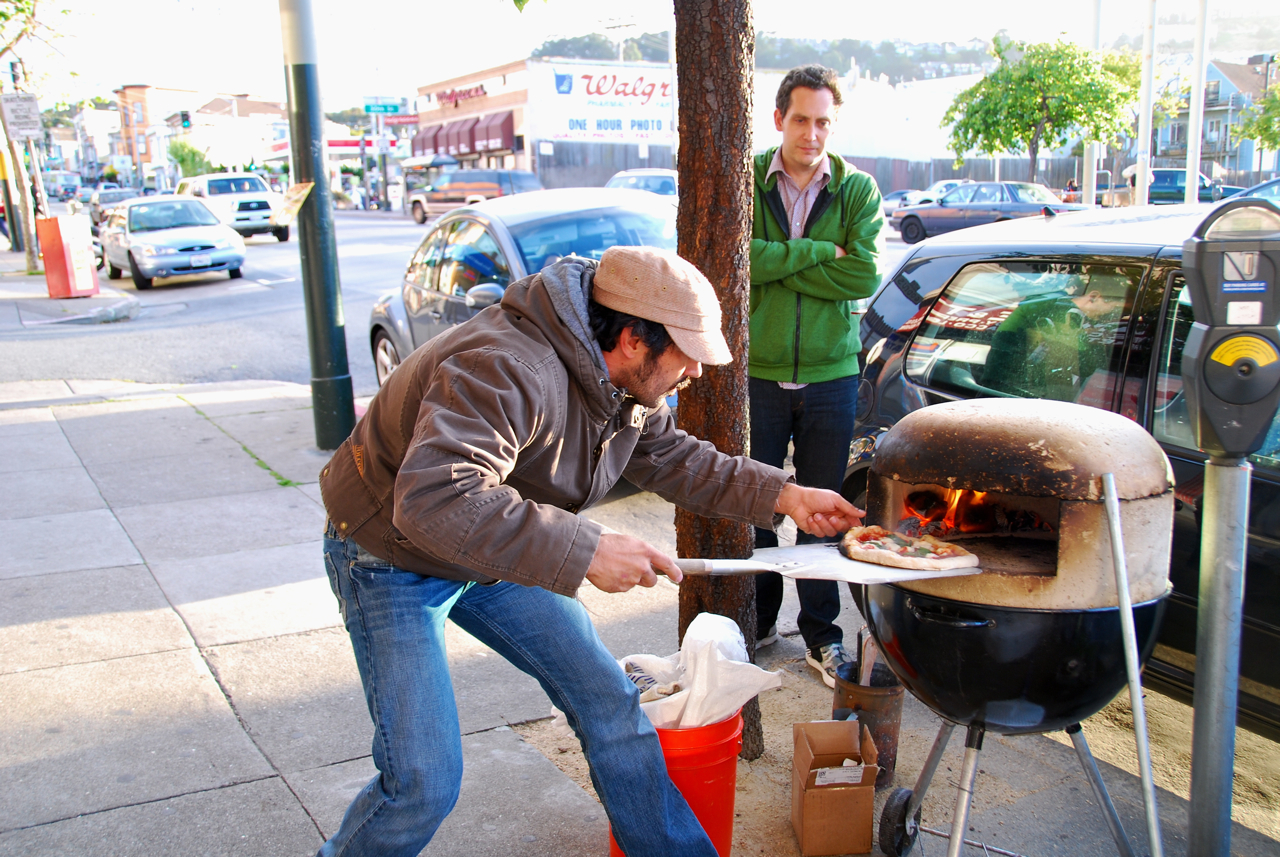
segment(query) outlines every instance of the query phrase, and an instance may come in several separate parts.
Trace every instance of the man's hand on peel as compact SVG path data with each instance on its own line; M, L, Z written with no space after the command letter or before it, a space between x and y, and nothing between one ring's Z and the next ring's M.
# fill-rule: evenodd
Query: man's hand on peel
M835 536L858 524L865 515L864 511L855 507L836 492L829 490L803 487L790 482L783 487L774 510L793 519L799 529L814 536L827 537Z
M670 557L638 538L620 533L608 532L601 536L596 552L585 576L596 588L606 592L625 592L637 585L653 588L657 581L657 574L662 573L678 584L684 576Z

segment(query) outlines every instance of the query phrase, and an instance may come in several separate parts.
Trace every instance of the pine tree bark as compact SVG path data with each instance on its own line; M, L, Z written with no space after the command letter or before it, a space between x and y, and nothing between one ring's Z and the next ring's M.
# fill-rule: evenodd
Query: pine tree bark
M679 132L678 164L680 199L677 221L679 254L703 271L715 288L723 310L725 335L735 360L724 367L704 367L705 375L680 394L677 425L731 455L746 454L749 427L747 361L750 233L752 212L751 167L751 131L754 34L750 0L674 0ZM756 633L755 580L749 576L687 578L681 586L678 630L681 641L690 622L702 611L734 618L743 632L752 658ZM677 553L682 557L747 558L754 549L752 527L723 520L713 520L676 510ZM764 751L759 706L754 699L744 709L743 758L755 759Z

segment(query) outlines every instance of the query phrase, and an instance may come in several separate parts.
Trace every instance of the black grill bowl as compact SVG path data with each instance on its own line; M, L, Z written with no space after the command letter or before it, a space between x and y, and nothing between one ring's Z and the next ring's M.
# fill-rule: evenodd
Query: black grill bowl
M1119 608L1056 611L998 607L922 595L887 583L862 587L858 600L883 657L909 692L944 719L966 726L977 723L998 734L1029 734L1059 730L1088 718L1111 702L1127 682ZM1165 597L1134 605L1134 618L1141 663L1151 654L1165 606Z

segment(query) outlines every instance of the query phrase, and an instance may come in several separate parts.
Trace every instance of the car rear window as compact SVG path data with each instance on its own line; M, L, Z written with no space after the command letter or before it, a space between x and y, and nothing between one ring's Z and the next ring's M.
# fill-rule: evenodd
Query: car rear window
M237 193L250 193L267 192L269 189L261 179L255 176L240 176L240 177L221 179L209 179L208 184L208 193L210 196Z
M970 398L977 396L1047 398L1110 409L1116 387L1121 350L1133 301L1145 271L1142 266L1123 266L1052 261L981 262L961 269L934 304L907 323L919 327L908 351L904 372L917 383Z
M572 255L599 260L605 250L612 246L651 246L675 251L676 247L675 226L675 208L665 202L653 209L607 209L575 212L512 226L510 230L524 260L527 272L536 272L566 256Z

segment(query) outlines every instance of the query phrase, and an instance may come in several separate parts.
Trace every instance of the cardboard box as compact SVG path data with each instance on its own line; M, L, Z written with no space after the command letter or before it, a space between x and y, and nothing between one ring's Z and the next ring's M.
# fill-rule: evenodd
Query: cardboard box
M878 773L876 748L867 727L854 721L822 721L793 724L794 751L793 758L792 823L803 857L869 853L872 849L872 836L875 780ZM818 785L820 769L840 767L847 758L864 766L859 782Z

